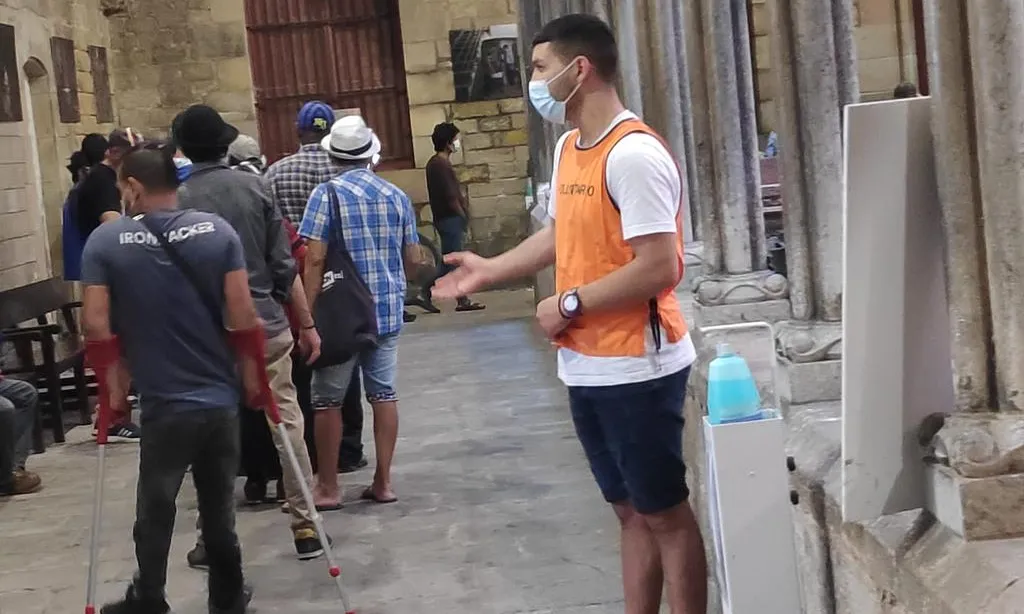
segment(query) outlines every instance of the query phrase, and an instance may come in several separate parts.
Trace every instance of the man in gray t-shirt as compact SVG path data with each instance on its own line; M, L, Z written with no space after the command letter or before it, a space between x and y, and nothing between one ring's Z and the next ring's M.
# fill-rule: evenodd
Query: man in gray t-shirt
M83 320L90 359L102 386L101 415L122 404L128 383L121 378L122 368L129 373L139 391L145 437L141 439L135 532L138 571L123 600L103 606L100 614L164 614L170 611L165 596L167 562L174 526L176 499L186 471L192 471L209 559L209 598L211 614L242 614L251 598L251 590L244 586L239 543L235 532L234 485L240 454L237 414L242 386L236 371L239 361L229 339L259 340L263 333L255 304L250 293L243 250L237 234L226 221L210 213L177 210L177 177L171 148L146 148L126 154L119 176L121 192L131 215L99 226L88 239L83 254ZM247 398L255 400L262 357L241 357ZM157 239L161 234L186 265L180 267Z
M126 217L98 227L91 236L83 253L82 282L86 285L106 286L110 293L110 312L141 399L143 425L170 413L202 410L235 413L240 401L233 354L224 331L221 314L213 314L180 270L170 262L162 247L139 220ZM207 295L220 298L224 296L224 277L228 272L246 269L241 244L233 228L221 218L209 213L174 210L147 213L198 275Z

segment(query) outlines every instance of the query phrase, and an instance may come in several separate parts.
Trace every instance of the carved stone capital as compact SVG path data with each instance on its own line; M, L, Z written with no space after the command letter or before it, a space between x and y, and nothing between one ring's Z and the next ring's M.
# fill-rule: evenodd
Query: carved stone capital
M776 323L776 352L794 363L808 363L829 360L838 360L842 358L842 322L792 321Z
M983 478L1024 473L1024 414L1014 412L1010 413L957 413L941 417L931 416L921 425L919 436L928 451L926 459L949 467L959 475L966 478ZM924 441L929 433L939 425L939 420L942 424L928 442Z
M788 298L788 280L783 276L771 271L760 271L751 273L735 275L709 275L698 278L694 283L694 292L696 300L704 306L718 306L751 303Z

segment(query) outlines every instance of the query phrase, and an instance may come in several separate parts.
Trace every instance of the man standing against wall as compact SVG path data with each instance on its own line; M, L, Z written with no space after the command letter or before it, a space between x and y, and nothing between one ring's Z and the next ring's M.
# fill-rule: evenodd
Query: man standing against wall
M328 105L319 101L309 101L301 108L296 122L300 146L299 151L271 165L265 177L284 216L297 228L301 224L310 196L318 186L329 181L342 170L321 146L321 142L329 133L334 121L334 110ZM365 467L368 463L363 450L362 437L364 417L361 396L360 374L355 371L341 409L343 435L339 455L339 471L346 473ZM315 440L311 393L312 370L300 360L293 365L293 379L299 391L299 398L307 418L307 442L315 461Z
M509 252L489 260L468 252L447 257L458 269L438 281L434 294L451 298L506 280L532 275L549 265L555 265L557 294L538 303L537 320L546 334L558 347L558 375L568 387L571 415L597 484L620 521L625 609L628 614L657 614L664 591L673 614L705 614L707 602L707 573L704 547L696 518L689 504L682 450L684 400L689 368L697 357L674 291L684 272L681 221L683 198L681 172L661 138L623 106L616 90L618 55L613 31L596 16L573 14L549 22L534 39L530 99L537 112L550 123L576 125L556 145L552 195L548 212L553 222Z
M240 236L245 253L251 293L267 331L267 367L272 391L279 407L282 421L300 464L301 475L297 475L288 459L277 429L272 429L284 474L285 492L293 519L292 528L298 557L304 560L322 556L323 549L302 496L298 480L312 481L312 472L304 439L304 422L291 378L291 354L294 342L283 305L286 301L293 307L301 325L299 345L304 355L313 360L319 355L320 340L307 305L301 281L298 277L279 211L275 206L260 177L231 169L226 162L228 150L239 134L237 129L227 124L216 110L204 105L193 105L175 121L174 142L193 163L193 170L180 191L181 208L212 212L227 220Z
M459 130L454 124L446 122L436 125L431 136L436 154L427 163L425 169L427 188L434 226L440 238L442 254L446 255L462 251L464 235L468 229L468 205L451 162L451 155L460 150ZM457 299L456 311L461 312L482 310L486 306L473 302L469 297L463 296ZM426 304L433 308L429 287L426 291ZM441 275L448 272L452 269L445 264L441 270Z

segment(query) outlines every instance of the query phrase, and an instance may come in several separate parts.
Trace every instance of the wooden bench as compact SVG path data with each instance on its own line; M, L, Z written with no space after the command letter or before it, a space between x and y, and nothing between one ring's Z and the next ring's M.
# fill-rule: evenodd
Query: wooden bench
M0 292L0 330L4 347L0 349L0 367L4 374L29 381L36 386L40 394L40 404L34 436L34 443L37 453L44 450L43 429L44 416L53 432L54 441L61 443L65 441L64 410L67 405L74 405L79 413L81 424L89 424L91 420L91 408L89 402L89 387L84 364L84 342L80 334L76 311L80 309L81 303L73 300L72 285L60 279L53 278L10 290ZM66 400L64 378L70 384Z

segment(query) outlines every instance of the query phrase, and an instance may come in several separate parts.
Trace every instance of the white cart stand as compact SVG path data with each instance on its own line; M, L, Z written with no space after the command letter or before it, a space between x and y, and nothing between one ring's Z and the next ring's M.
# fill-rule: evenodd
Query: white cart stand
M716 555L716 573L724 614L801 614L801 605L785 445L787 428L778 412L773 411L774 416L757 421L712 425L707 418L703 418L706 453L709 522L712 528ZM721 332L740 329L763 328L768 331L774 354L774 331L768 323L748 323L704 328L702 332Z

